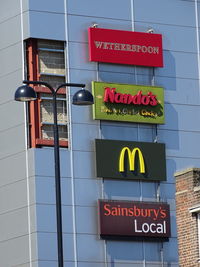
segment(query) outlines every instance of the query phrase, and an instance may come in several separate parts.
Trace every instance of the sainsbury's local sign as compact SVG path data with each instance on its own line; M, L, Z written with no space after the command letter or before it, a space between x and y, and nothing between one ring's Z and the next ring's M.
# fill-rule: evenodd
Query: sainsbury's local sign
M165 239L170 237L170 211L168 203L158 202L141 202L127 201L105 200L99 200L99 214L100 236L105 239L119 238L125 238L132 239L141 237L144 238L165 238Z
M88 32L89 40L89 57L90 61L93 61L109 63L126 64L133 65L146 66L159 67L163 67L162 37L161 34L146 33L142 32L136 32L117 30L97 28L89 28Z

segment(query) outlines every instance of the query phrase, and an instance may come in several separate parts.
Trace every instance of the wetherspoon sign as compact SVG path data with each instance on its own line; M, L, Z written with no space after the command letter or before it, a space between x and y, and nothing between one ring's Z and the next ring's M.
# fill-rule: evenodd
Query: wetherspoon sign
M92 89L95 100L95 104L93 106L93 118L95 119L128 122L147 123L160 124L164 124L164 91L162 87L150 86L139 85L121 84L108 83L98 82L92 81Z
M122 238L127 238L132 239L141 237L144 238L163 238L168 239L170 236L170 212L169 205L165 203L161 202L142 202L126 201L104 200L99 200L99 214L100 236L105 239Z
M157 34L140 32L136 32L117 30L97 28L88 28L89 40L89 60L92 61L110 63L124 64L146 66L159 67L163 67L162 37L162 34Z

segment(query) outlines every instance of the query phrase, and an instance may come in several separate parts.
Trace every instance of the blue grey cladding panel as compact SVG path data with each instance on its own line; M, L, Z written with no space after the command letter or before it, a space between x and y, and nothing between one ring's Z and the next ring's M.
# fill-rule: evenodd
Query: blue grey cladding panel
M85 43L83 43L69 42L69 52L70 50L69 64L70 68L75 69L91 70L97 70L97 64L94 62L89 62L88 47L89 46Z
M129 126L129 124L123 125L125 124L111 125L110 126L107 124L102 124L102 135L104 139L120 140L129 141L136 141L134 140L141 141L150 142L154 141L153 128L148 126L143 128L139 125L138 127L136 124L133 124Z
M177 230L176 215L176 211L171 210L170 213L170 219L171 233L171 237L172 237L176 238L177 236Z
M75 178L91 178L95 177L95 156L94 152L75 151L73 159L75 164L74 173Z
M77 267L105 267L105 263L104 262L100 263L94 262L79 262L79 266ZM108 264L107 266L109 266Z
M73 150L91 151L94 151L94 147L93 143L95 138L98 138L99 134L99 130L97 126L96 125L83 123L84 124L73 124ZM76 108L80 108L82 107L78 107Z
M108 253L107 257L109 261L116 263L116 265L121 263L122 265L120 266L126 266L126 263L130 265L131 266L141 266L133 263L137 261L143 261L145 258L145 262L152 262L152 266L161 266L161 243L145 242L146 243L138 242L125 242L107 241L107 253ZM171 243L172 241L172 245L171 246L170 242L164 242L164 249L163 253L168 256L169 251L169 247L175 250L172 253L171 257L165 257L165 259L168 263L172 262L172 264L177 261L177 257L176 255L177 251L177 247L175 243L174 244L175 239L170 239Z
M77 233L84 234L91 234L96 235L98 232L98 221L97 210L98 210L96 206L94 207L85 207L77 206L76 209L76 220L77 224L76 225Z
M178 52L164 51L164 68L157 68L155 71L156 76L174 77L181 78L185 78L196 79L198 76L198 61L197 54L191 53Z
M84 16L68 15L68 22L69 32L68 30L69 37L69 41L80 42L88 42L88 28L93 26L94 22L99 25L100 28L105 28L123 30L131 30L131 21L129 22L122 20L111 19L99 17L94 19L94 17L88 16L89 17Z
M195 115L200 113L200 106L194 105L167 104L165 106L165 124L161 126L159 126L159 129L166 130L170 130L189 131L200 131L200 117ZM195 117L195 120L192 120L193 117Z
M140 22L136 22L135 25L135 31L137 31L146 32L149 28L153 28L155 34L156 33L162 34L163 42L163 49L165 50L178 51L187 52L191 52L196 53L197 49L196 30L195 26L189 28L186 24L185 26L157 24L147 22L147 23ZM190 41L193 40L192 42Z
M48 261L39 260L38 262L32 264L32 267L55 267L55 265L57 261L50 261L46 260ZM66 267L74 267L74 262L66 261L65 260L64 265ZM25 266L19 266L22 267L27 267Z
M84 234L78 234L77 237L77 249L78 261L97 262L102 262L104 259L104 241L100 240L98 236L94 235Z
M35 178L36 188L36 193L35 198L37 203L44 204L49 205L47 204L55 205L55 181L54 176L52 177L47 177L38 176ZM72 205L72 201L71 184L71 179L67 178L63 178L61 182L62 196L62 204L65 205Z
M101 198L102 198L102 184L100 179L96 179L92 178L94 179L75 179L75 201L75 205L80 206L89 206L89 207L93 206L93 207L97 205L97 200Z
M115 73L122 73L126 74L131 73L129 74L134 74L134 70L135 70L133 66L127 65L113 64L103 63L99 63L99 71L102 72L109 72L110 74ZM148 68L143 68L148 71L150 69Z
M47 176L54 177L54 169L55 171L54 164L54 151L53 147L51 148L45 147L42 149L36 149L34 150L35 156L35 171L36 175L41 176ZM61 176L64 177L70 177L71 173L70 168L70 151L67 149L60 149L60 158L61 172Z
M184 158L182 157L169 157L171 158L167 159L167 165L168 181L172 183L174 183L175 182L174 177L174 173L178 171L181 171L187 168L196 167L200 167L200 159L198 156L197 158L191 157Z
M45 39L60 40L64 40L66 39L65 32L65 23L64 14L53 13L49 12L29 11L28 15L29 17L29 33L25 33L26 38L38 38Z
M116 200L116 199L121 200L139 200L141 195L140 182L138 181L131 181L105 180L104 183L104 198Z
M192 0L197 2L197 8L198 18L200 15L200 4L199 0ZM199 27L200 25L200 21L198 21L199 26L198 24Z
M108 261L115 262L124 262L129 261L127 262L136 261L141 261L144 259L143 248L143 243L141 242L128 242L122 241L118 242L114 241L107 241L107 255Z
M184 1L164 0L162 1L158 0L150 1L146 0L134 0L134 8L135 20L137 21L141 21L150 23L151 22L155 23L168 24L176 25L189 26L195 27L195 13L194 2L188 1Z
M102 81L106 81L112 83L117 83L132 84L136 84L135 80L135 76L131 73L127 73L113 72L106 71L102 71L100 72L99 73L99 79Z
M95 120L92 119L92 110L91 106L81 107L79 106L78 108L76 105L72 105L72 109L73 123L80 123L84 122L89 124L93 124L97 126L99 122ZM81 80L84 81L84 79ZM87 88L88 90L90 89L88 88ZM77 92L77 87L76 90Z
M123 136L123 140L137 140L137 130L136 126L129 128L128 125L120 124L116 125L102 124L102 133L103 139L121 140Z
M171 238L170 237L169 242L165 242L163 245L164 253L163 252L164 257L164 261L171 262L177 262L178 260L178 248L177 239L175 238Z
M156 76L155 79L155 83L157 86L161 86L165 88L165 102L167 102L173 104L173 103L180 104L195 105L199 104L199 97L200 93L197 89L199 85L199 81L196 79L190 79L170 77L166 77Z
M29 0L29 9L31 10L38 11L42 12L41 11L57 13L64 13L64 0L41 0Z
M36 204L37 222L37 231L42 232L48 232L55 233L56 231L56 206L54 205L50 205L38 204L37 206ZM63 206L62 208L63 228L63 233L73 233L73 222L72 207L70 206Z
M184 154L184 158L199 158L200 145L199 143L200 133L198 132L187 132L181 131L179 132L177 131L159 130L158 136L159 140L159 142L165 142L166 144L166 155L168 158L171 157L179 157L181 158ZM200 163L196 166L197 167L198 167Z
M166 183L161 183L160 186L160 196L162 200L163 201L174 200L175 198L175 188L174 184ZM175 208L174 206L173 208Z
M47 260L53 261L57 261L57 246L56 233L39 233L37 234L38 242L38 258L44 261L49 261ZM73 245L74 247L73 240L73 235L71 234L63 234L63 246L64 256L64 260L68 261L72 261L74 260L74 256Z
M91 87L91 81L93 81L97 79L97 74L95 70L88 70L74 69L70 69L70 79L71 81L75 81L79 83L83 83L83 81L86 85L86 88L90 89ZM77 91L77 88L73 88L75 89L70 91L73 92ZM90 116L92 116L91 113ZM71 88L72 90L72 87Z
M131 1L111 0L107 1L107 0L96 1L90 0L84 0L84 4L81 0L71 0L73 1L68 1L68 8L67 10L69 14L74 14L88 16L100 17L112 19L113 18L118 19L131 20Z
M161 261L161 256L160 252L161 248L161 244L160 243L156 243L146 242L144 244L144 248L145 260L147 261L151 261L155 262L157 261Z
M156 183L149 183L145 182L140 184L141 188L140 191L141 189L141 196L143 200L143 201L147 201L151 202L152 200L152 202L156 201L157 194L157 190L158 184Z

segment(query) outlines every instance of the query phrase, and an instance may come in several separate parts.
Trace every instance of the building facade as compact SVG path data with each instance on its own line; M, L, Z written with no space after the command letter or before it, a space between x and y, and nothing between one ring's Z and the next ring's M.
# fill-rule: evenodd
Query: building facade
M174 173L190 167L199 167L199 148L200 126L198 113L200 108L199 83L200 75L199 52L199 26L200 8L198 0L104 0L98 1L84 0L41 0L2 0L0 4L0 79L1 83L0 98L1 119L0 166L1 173L0 188L0 267L57 267L56 219L56 208L54 176L54 155L52 137L52 117L48 92L43 88L36 89L41 100L29 106L13 101L16 88L22 84L23 79L43 80L55 84L65 82L85 83L88 89L92 91L92 82L162 87L164 91L164 124L133 122L99 119L93 119L92 107L78 107L71 104L72 97L77 90L74 86L60 92L59 108L60 148L61 164L64 260L67 267L134 267L179 266L178 245L177 236ZM166 162L166 179L155 177L151 180L114 178L97 176L97 169L95 140L137 142L139 155L140 143L165 144ZM88 29L92 27L133 32L162 34L163 67L141 66L130 64L106 63L89 60L88 43ZM109 238L100 226L98 204L99 200L110 201L118 201L118 208L124 200L133 205L148 205L152 211L155 205L169 205L170 233L167 237L132 239ZM152 149L152 159L156 152Z
M176 179L176 186L177 220L178 237L179 251L179 262L180 266L199 266L199 220L199 200L200 202L199 195L199 169L195 168L190 168L192 169L187 169L181 172L177 172L175 175Z

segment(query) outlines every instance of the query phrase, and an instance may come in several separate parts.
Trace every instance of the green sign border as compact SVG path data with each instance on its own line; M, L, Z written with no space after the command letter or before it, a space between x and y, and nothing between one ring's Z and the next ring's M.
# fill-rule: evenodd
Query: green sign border
M95 101L93 108L93 119L98 120L106 120L126 122L146 123L157 124L164 124L164 89L161 87L141 85L119 84L111 83L107 83L92 81L92 90ZM139 91L142 91L142 95L146 95L151 92L155 95L158 102L157 106L145 105L126 104L118 103L107 103L103 102L105 89L106 87L115 88L117 93L135 95L137 95Z

